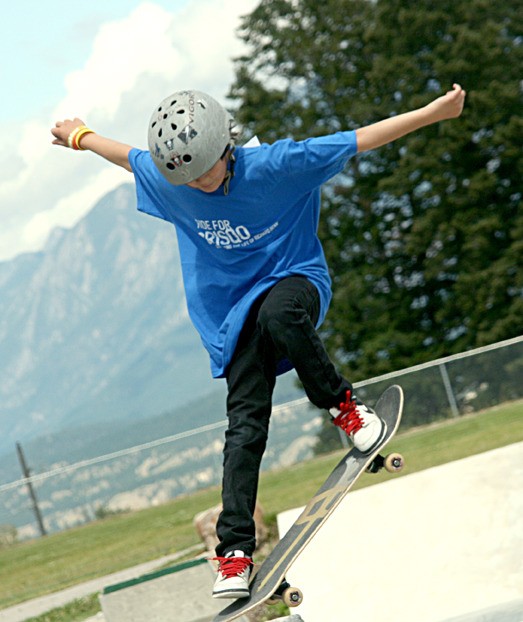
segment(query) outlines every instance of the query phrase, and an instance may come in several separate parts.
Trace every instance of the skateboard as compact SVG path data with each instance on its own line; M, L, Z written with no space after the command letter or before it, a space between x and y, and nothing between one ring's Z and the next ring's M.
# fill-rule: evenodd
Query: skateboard
M303 594L299 588L291 586L284 578L288 570L305 547L346 495L363 472L376 473L383 468L390 472L396 472L402 469L404 464L403 458L398 452L384 456L379 453L396 432L400 422L403 406L403 392L400 386L394 385L385 390L377 402L373 409L387 423L387 432L383 440L373 453L366 455L353 447L337 465L289 530L278 543L251 579L249 597L235 600L213 618L213 622L229 622L239 617L263 603L273 604L281 600L289 607L299 606L303 599Z

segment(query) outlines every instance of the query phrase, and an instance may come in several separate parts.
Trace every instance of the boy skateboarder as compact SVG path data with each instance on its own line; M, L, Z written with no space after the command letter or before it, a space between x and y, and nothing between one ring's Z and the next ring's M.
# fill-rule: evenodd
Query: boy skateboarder
M330 411L334 424L343 429L360 452L371 453L386 433L384 421L357 399L348 380L341 376L330 360L316 331L326 315L331 296L328 269L317 233L321 185L341 171L351 156L383 145L430 124L460 116L466 92L456 83L452 90L423 107L362 128L297 142L287 139L251 147L236 147L237 131L230 114L210 96L197 90L179 91L164 99L152 114L148 134L149 151L143 151L96 134L79 119L59 121L52 130L54 144L78 150L89 150L135 174L139 210L172 223L176 229L189 314L210 356L212 376L226 379L228 428L226 432L222 494L223 508L217 526L219 571L212 595L218 598L246 597L255 543L254 513L260 464L267 441L272 394L277 376L294 367L312 404Z

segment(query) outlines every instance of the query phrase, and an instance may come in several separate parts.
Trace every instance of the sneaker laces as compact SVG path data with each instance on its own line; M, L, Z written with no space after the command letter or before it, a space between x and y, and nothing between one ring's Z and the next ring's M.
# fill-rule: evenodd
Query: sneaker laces
M340 413L333 419L333 423L345 431L348 435L353 434L360 430L364 424L362 417L358 409L356 401L352 396L351 391L347 389L346 394L346 401L339 404L339 409Z
M229 578L237 576L244 572L248 567L253 565L252 559L247 557L216 557L211 559L219 562L219 567L218 571L222 573L224 577Z

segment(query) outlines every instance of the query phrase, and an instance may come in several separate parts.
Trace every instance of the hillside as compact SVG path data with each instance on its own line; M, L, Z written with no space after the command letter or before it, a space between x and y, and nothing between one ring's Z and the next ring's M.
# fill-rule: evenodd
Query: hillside
M71 230L55 230L42 253L24 255L0 264L0 419L2 423L0 454L14 450L14 443L89 423L138 419L176 408L217 388L210 375L208 359L187 315L173 227L137 212L133 184L126 184L107 195Z

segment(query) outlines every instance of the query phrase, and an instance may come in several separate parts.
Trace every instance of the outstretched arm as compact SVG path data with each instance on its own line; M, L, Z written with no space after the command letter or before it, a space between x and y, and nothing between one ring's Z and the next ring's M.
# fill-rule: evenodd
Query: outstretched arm
M132 147L130 146L102 136L93 132L83 134L79 140L82 150L89 150L99 155L112 163L122 167L130 172L132 172L128 156ZM70 147L69 138L76 129L83 125L85 125L81 119L75 118L57 122L51 132L55 138L51 143L59 146Z
M361 128L356 130L358 152L364 152L382 146L425 126L447 119L459 117L463 109L466 92L458 84L454 84L453 89L422 108L398 115Z

